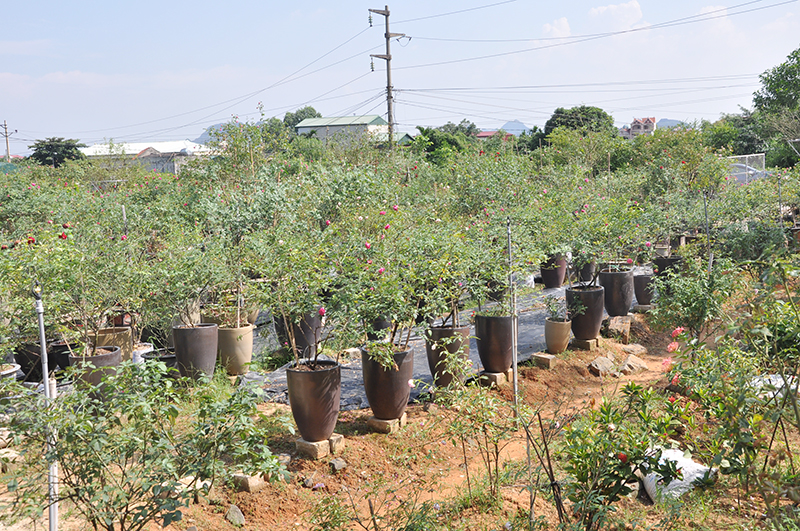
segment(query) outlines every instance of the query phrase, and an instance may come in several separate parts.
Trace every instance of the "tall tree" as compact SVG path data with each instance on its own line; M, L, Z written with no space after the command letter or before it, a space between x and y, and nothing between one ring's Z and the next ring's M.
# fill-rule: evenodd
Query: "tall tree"
M448 121L445 125L435 128L439 131L447 133L462 133L469 137L477 135L481 130L477 125L467 119L463 119L458 125Z
M754 93L753 99L756 109L769 113L776 113L783 109L796 110L800 105L800 47L788 55L786 61L777 66L762 73L760 79L763 87Z
M293 113L291 112L287 112L284 117L283 122L286 127L289 128L291 133L293 134L295 130L295 126L306 118L320 118L323 116L311 106L307 106L297 110Z
M600 132L609 132L614 130L614 124L613 117L601 109L596 107L581 105L569 109L561 108L556 109L550 119L546 122L544 130L545 135L549 135L556 127L566 127L572 129L577 129L584 128L589 131Z
M58 167L68 160L74 160L83 159L84 155L78 149L87 146L74 139L65 139L61 137L51 137L43 140L38 140L32 145L28 147L34 151L29 157L41 165Z

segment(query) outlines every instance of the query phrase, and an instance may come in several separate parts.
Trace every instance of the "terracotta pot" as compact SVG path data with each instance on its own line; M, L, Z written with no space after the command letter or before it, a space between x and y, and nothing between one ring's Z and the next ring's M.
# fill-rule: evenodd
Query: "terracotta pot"
M341 386L341 370L339 365L332 361L318 361L320 369L312 371L295 368L286 369L289 400L294 420L303 439L310 442L328 440L331 436L337 423L340 406Z
M513 316L499 316L495 317L489 316L475 315L475 330L478 353L485 371L493 373L505 373L511 368L513 360Z
M446 387L451 384L456 375L463 384L463 375L457 375L446 370L446 354L455 355L461 350L459 357L465 360L469 359L469 345L470 326L462 327L432 327L428 330L426 340L426 351L428 363L436 387ZM448 340L443 343L442 340Z
M385 369L377 362L371 359L367 351L362 348L362 369L365 391L370 406L375 417L379 419L388 420L400 418L406 409L410 396L410 390L409 381L413 379L413 346L405 351L397 353L393 356L398 369Z
M589 340L597 338L599 334L603 319L604 297L604 290L603 286L586 285L576 285L565 290L565 295L568 309L574 308L579 303L583 308L583 312L579 315L572 314L572 332L576 339L585 340Z
M653 297L653 287L652 280L653 276L648 274L649 275L638 275L634 276L634 291L637 304L642 305L650 305Z
M567 261L562 255L551 255L546 261L541 263L540 270L543 284L546 289L557 288L563 284L566 275Z
M605 291L604 302L605 308L609 316L624 316L628 314L633 300L633 271L631 269L623 271L614 271L604 270L599 273L599 284L604 287Z
M238 375L245 374L248 370L248 364L252 361L253 345L253 334L254 326L250 324L246 326L238 328L230 328L224 327L218 329L218 354L221 365L227 369L229 375Z
M545 333L546 351L552 354L558 354L565 351L569 345L572 321L556 321L548 317L545 322L544 333Z
M201 323L193 326L183 325L173 326L173 335L175 343L175 352L179 370L182 376L197 380L204 375L210 379L213 375L217 359L218 341L218 325L211 323Z

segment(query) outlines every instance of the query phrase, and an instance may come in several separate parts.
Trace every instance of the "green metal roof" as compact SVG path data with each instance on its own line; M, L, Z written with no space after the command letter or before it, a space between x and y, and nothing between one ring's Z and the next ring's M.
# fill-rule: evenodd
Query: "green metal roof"
M380 115L364 115L362 116L330 117L324 118L309 118L305 119L296 125L296 128L302 128L306 127L319 128L334 126L377 125L389 125Z

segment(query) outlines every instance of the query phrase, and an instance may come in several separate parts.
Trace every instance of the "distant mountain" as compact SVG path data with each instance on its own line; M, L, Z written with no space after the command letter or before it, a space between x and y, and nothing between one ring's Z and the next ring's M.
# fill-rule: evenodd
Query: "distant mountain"
M665 128L666 129L678 126L686 125L685 123L679 120L669 119L663 118L658 120L656 125L657 129Z
M206 129L197 139L193 140L194 143L206 145L211 139L210 131L212 131L221 129L224 123L220 123L211 126Z
M523 132L530 133L531 129L516 119L508 122L501 127L501 129L515 136L520 136Z

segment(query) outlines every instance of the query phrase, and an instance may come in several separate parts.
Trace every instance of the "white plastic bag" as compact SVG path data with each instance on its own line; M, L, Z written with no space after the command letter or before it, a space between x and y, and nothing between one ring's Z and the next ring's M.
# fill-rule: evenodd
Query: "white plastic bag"
M663 450L659 462L663 463L667 460L676 462L676 468L682 472L683 480L674 479L668 484L658 484L663 478L655 473L647 474L643 479L644 488L651 499L657 503L667 497L676 499L685 493L693 489L695 480L703 478L708 472L713 478L715 471L686 457L682 451L674 449Z

